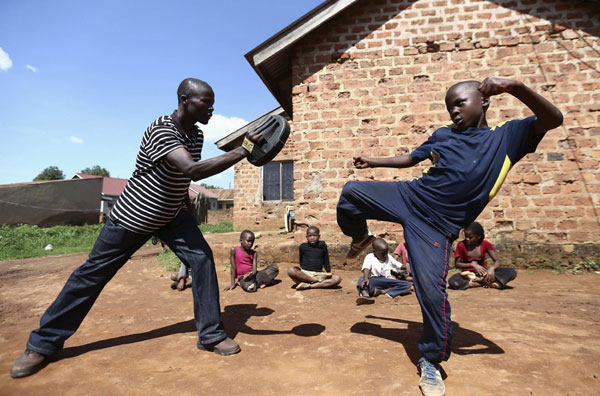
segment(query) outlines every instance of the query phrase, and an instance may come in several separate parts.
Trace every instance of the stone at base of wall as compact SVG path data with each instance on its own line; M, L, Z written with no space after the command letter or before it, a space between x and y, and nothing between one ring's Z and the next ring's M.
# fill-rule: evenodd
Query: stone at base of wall
M595 263L600 266L600 244L578 244L560 245L542 244L532 245L514 243L494 243L494 247L503 267L522 268L541 268L565 271L579 266L583 263ZM279 262L298 262L298 243L294 241L288 241L284 243L271 246L261 246L261 252L260 261L264 263ZM327 242L332 269L360 270L364 257L373 250L369 248L357 258L352 260L345 259L349 246L348 244L334 243ZM453 255L449 263L452 269L454 260ZM394 249L396 245L390 244L390 252Z

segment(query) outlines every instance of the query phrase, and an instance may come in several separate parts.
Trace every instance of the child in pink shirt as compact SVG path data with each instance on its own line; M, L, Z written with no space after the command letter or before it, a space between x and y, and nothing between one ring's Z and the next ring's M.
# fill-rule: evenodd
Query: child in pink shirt
M231 271L231 284L224 289L224 291L232 290L239 284L246 292L254 292L273 282L279 271L277 264L271 264L261 271L257 271L257 258L258 254L252 248L255 240L255 236L253 232L245 229L240 235L240 246L231 247L230 257Z

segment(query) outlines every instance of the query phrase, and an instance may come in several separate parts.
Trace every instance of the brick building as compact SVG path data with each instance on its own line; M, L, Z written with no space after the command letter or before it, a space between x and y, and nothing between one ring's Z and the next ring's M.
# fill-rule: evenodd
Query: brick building
M354 155L391 156L411 152L438 127L450 123L443 99L447 88L458 81L483 78L490 75L521 80L556 104L566 117L563 126L547 133L535 154L529 154L512 169L499 194L479 217L494 244L515 264L555 263L559 260L598 260L600 227L600 2L593 0L328 0L247 54L247 58L293 122L289 143L269 168L255 168L245 161L235 165L235 229L282 229L285 206L293 205L298 219L321 226L323 237L329 244L348 241L337 228L335 207L342 187L347 180L405 180L420 176L428 161L406 170L354 170L350 161ZM532 113L511 95L493 96L487 118L490 126L508 119L528 117ZM293 168L292 194L265 200L266 172L274 172L278 166L282 186L286 172ZM370 229L392 240L401 239L401 227L390 223L370 222Z

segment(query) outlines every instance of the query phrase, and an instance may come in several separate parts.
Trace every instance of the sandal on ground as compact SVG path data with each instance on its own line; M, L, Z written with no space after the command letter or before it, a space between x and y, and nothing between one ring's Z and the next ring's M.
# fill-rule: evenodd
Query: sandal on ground
M356 243L354 242L351 243L349 251L347 255L347 259L352 259L356 257L364 250L369 246L372 244L375 239L375 235L367 235L364 239Z
M296 285L296 290L303 290L310 289L311 285L310 283L305 282L301 282Z
M376 303L374 299L370 297L365 297L361 296L356 299L356 304L359 305L363 305Z

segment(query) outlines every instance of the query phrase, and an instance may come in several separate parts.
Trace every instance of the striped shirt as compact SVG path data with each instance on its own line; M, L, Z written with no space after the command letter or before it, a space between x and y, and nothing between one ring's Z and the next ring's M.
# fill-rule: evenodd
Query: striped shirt
M144 133L137 158L134 172L111 212L111 219L128 230L138 233L152 233L168 223L177 215L187 194L191 180L166 160L167 153L182 147L188 150L194 161L200 161L203 142L203 133L196 125L189 136L184 133L175 112L171 116L161 116L151 124Z

